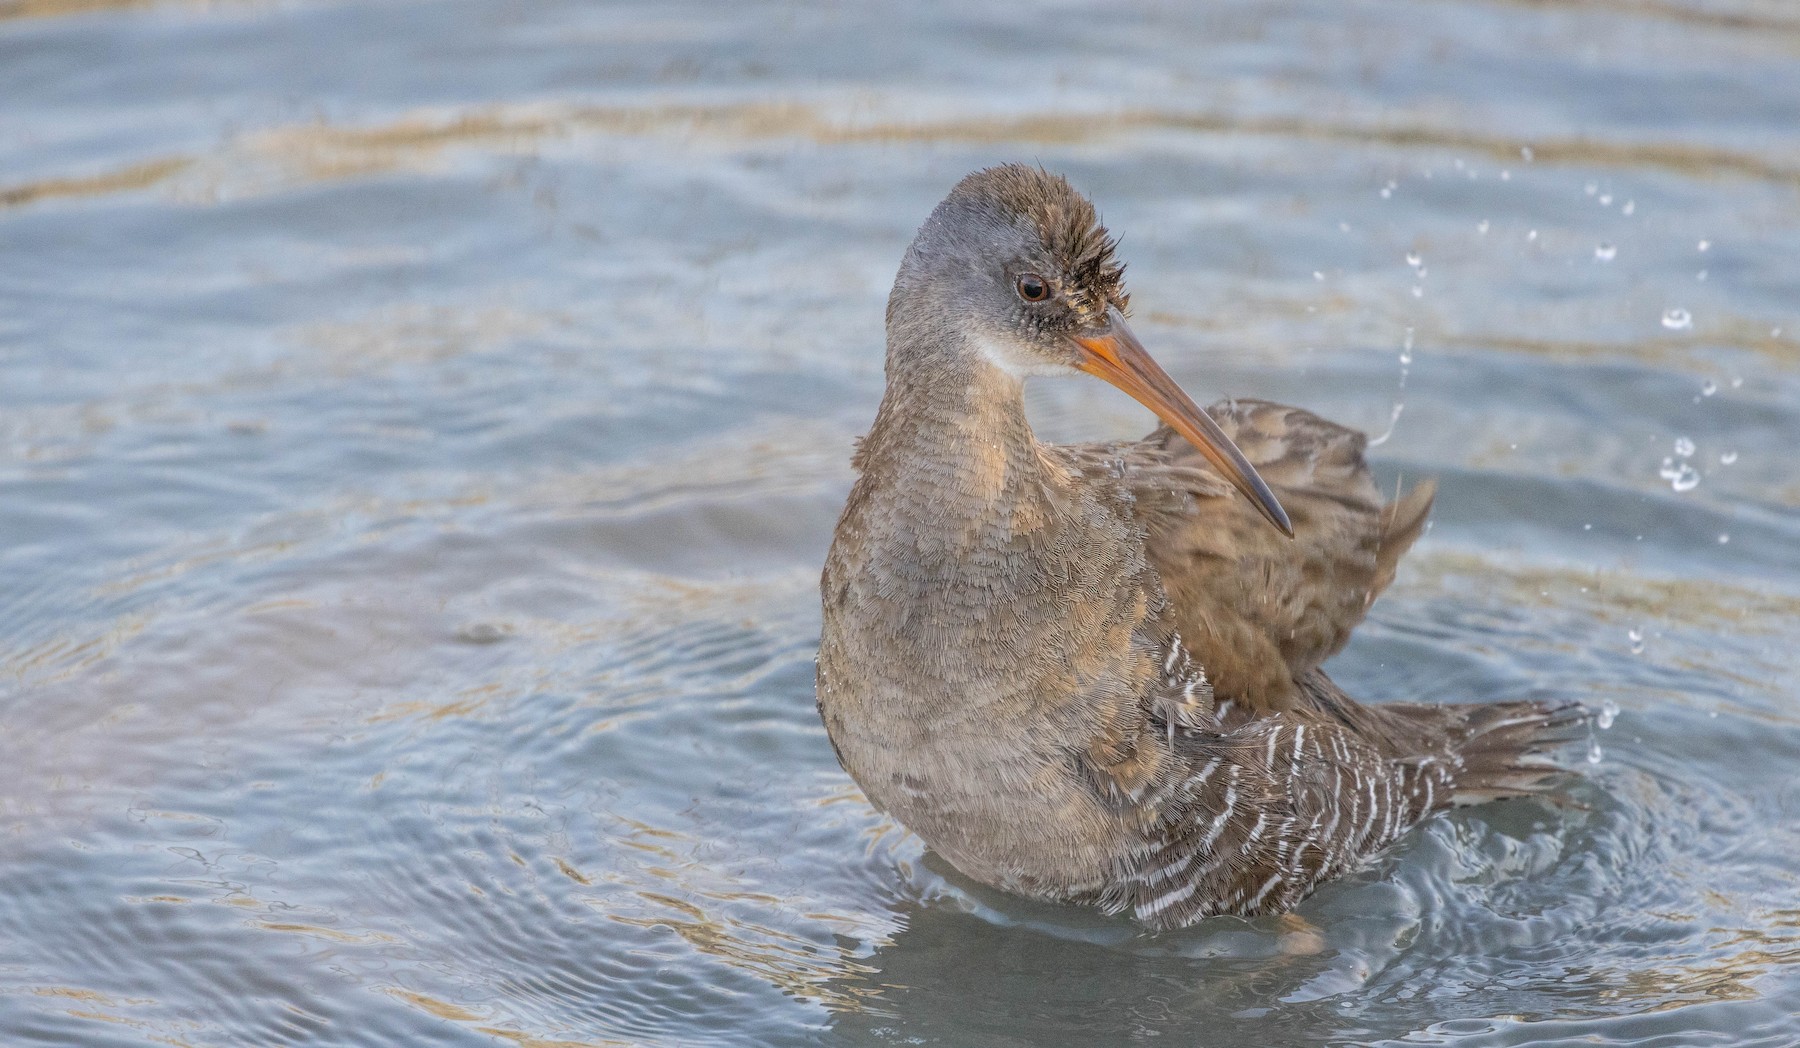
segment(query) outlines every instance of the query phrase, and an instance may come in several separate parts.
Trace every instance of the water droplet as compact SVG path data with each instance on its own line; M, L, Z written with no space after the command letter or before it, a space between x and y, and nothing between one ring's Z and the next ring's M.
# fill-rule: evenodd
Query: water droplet
M1422 298L1424 292L1422 286L1414 285L1411 290L1412 296L1416 298Z
M1696 280L1703 282L1708 279L1708 270L1703 268L1696 273Z
M1618 704L1610 699L1602 701L1596 720L1597 727L1602 730L1607 730L1611 728L1620 711Z
M1721 533L1717 540L1720 545L1728 544L1730 541L1730 535L1727 533Z
M1599 764L1603 758L1603 750L1597 738L1590 738L1586 758L1590 764Z
M1503 181L1510 181L1512 176L1509 169L1503 169L1500 173L1500 179Z
M1635 201L1628 199L1621 207L1621 214L1628 217L1634 214L1635 210Z
M1695 452L1696 446L1692 439L1685 436L1676 438L1673 446L1675 454L1683 458L1691 457Z
M1416 269L1422 265L1422 256L1417 252L1407 252L1405 258L1408 265Z
M1709 240L1705 239L1701 239L1697 244L1696 249L1700 252L1705 252L1709 250L1711 245Z
M1742 377L1733 377L1730 381L1730 386L1734 389L1741 388L1744 381Z
M1700 390L1702 397L1710 397L1716 394L1718 386L1714 380L1708 379L1703 382Z
M1585 194L1589 196L1595 196L1599 188L1598 183L1591 181L1585 184L1584 189Z
M479 645L493 644L506 639L509 634L502 626L487 622L474 622L461 627L456 631L455 638L466 644Z
M1339 232L1348 233L1351 231L1351 227L1348 222L1340 221L1338 225Z
M1670 483L1673 490L1677 492L1691 491L1700 481L1700 474L1686 461L1678 461L1671 457L1665 457L1658 472L1659 476Z
M1583 528L1584 531L1591 531L1593 527L1592 522L1588 523L1584 523Z
M1393 192L1397 187L1397 182L1391 180L1380 190L1380 194L1383 199L1391 198Z
M1525 146L1520 149L1521 158L1528 163L1534 161L1534 151L1530 146Z
M1601 193L1598 198L1598 202L1603 206L1610 206L1614 197L1609 193Z
M1477 232L1482 235L1487 234L1490 228L1490 222L1485 219L1477 223Z
M1604 242L1596 246L1594 254L1596 259L1603 262L1610 262L1616 257L1617 251L1616 245Z
M1633 628L1628 631L1628 639L1630 642L1630 649L1632 654L1642 654L1645 649L1645 639L1642 630L1637 628Z
M1669 308L1663 314L1661 320L1662 326L1671 330L1683 330L1692 327L1692 316L1687 310L1680 308Z
M1538 238L1538 231L1534 229L1528 231L1527 236L1527 241L1536 241Z
M1735 450L1728 450L1721 453L1719 457L1720 463L1724 465L1730 465L1735 463L1738 458L1738 452Z
M1322 271L1315 270L1312 275L1315 281L1323 281L1325 277Z

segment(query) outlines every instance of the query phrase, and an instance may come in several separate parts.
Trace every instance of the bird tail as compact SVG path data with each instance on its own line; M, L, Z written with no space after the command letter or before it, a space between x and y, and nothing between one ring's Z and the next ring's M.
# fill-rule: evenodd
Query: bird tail
M1462 707L1443 707L1467 712L1451 733L1453 750L1460 763L1450 803L1462 806L1515 797L1555 795L1558 783L1572 774L1569 766L1556 760L1557 751L1586 736L1591 729L1591 712L1577 702L1544 702L1527 700Z

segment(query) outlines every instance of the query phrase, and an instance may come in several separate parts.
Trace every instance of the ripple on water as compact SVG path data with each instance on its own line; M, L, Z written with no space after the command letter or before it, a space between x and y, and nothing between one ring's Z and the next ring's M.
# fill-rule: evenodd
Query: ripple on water
M1792 260L1800 254L1794 203L1795 20L1778 4L1326 4L1113 5L1102 18L1020 19L1017 9L928 2L827 11L710 3L148 4L119 0L0 0L0 171L0 840L0 1030L7 1045L1118 1044L1793 1045L1800 1037L1795 641L1800 587ZM835 764L812 707L817 568L881 383L881 308L906 238L954 177L1016 157L1071 173L1125 236L1142 334L1196 396L1272 395L1378 431L1390 422L1383 479L1441 478L1434 528L1333 671L1352 693L1381 701L1577 696L1619 706L1600 761L1562 806L1516 801L1439 818L1283 920L1219 920L1159 937L1087 911L1031 904L967 882L867 804ZM1097 383L1033 391L1039 431L1070 440L1141 433L1148 416ZM1695 477L1677 493L1656 472L1678 436Z

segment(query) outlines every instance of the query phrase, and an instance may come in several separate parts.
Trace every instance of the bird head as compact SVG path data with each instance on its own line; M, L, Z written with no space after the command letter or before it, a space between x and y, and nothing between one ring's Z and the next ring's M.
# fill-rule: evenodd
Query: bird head
M1277 528L1291 536L1292 526L1274 494L1226 434L1181 389L1146 351L1125 321L1129 302L1115 240L1100 222L1092 204L1059 175L1011 163L979 171L964 178L934 210L907 251L888 306L889 325L923 336L903 342L959 346L1013 377L1083 373L1104 379L1142 403L1189 441Z

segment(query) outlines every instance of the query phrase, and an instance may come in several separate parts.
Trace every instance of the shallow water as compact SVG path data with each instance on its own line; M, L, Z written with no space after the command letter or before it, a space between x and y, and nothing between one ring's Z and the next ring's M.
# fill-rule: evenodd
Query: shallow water
M1800 483L1791 464L1800 433L1800 17L1788 2L1308 0L1182 5L836 5L0 0L0 1040L8 1045L1097 1044L1800 1044ZM1383 478L1440 477L1435 525L1333 672L1354 695L1397 700L1569 696L1618 707L1574 808L1512 802L1434 820L1362 874L1319 892L1294 922L1218 920L1153 938L1124 921L1006 898L964 881L868 806L835 764L812 707L817 568L849 479L848 450L879 398L882 303L903 246L929 207L968 169L1019 158L1069 173L1124 236L1139 334L1194 394L1286 398L1380 434ZM1122 394L1088 381L1033 389L1039 429L1062 440L1133 435L1151 420Z

